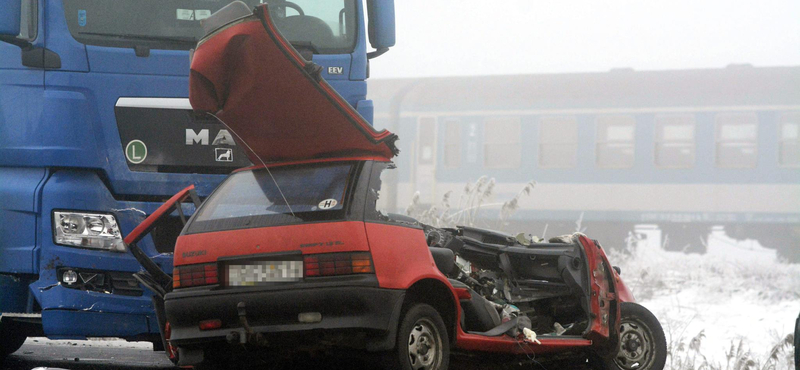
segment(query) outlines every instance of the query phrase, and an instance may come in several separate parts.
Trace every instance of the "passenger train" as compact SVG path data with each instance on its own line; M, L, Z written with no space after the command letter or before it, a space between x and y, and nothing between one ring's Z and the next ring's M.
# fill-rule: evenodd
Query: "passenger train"
M657 224L671 249L702 251L711 227L723 226L727 235L736 239L756 239L764 246L777 249L780 256L795 261L800 260L800 67L757 68L749 65L733 65L719 69L652 71L616 70L594 73L370 80L369 95L375 100L375 125L399 134L398 172L393 193L381 195L391 208L403 213L416 193L420 204L438 205L449 190L454 198L468 184L483 176L496 179L492 200L499 203L512 198L531 180L537 182L531 194L520 199L519 208L501 228L548 237L581 229L610 246L620 246L636 224ZM487 211L485 223L492 225L491 212Z

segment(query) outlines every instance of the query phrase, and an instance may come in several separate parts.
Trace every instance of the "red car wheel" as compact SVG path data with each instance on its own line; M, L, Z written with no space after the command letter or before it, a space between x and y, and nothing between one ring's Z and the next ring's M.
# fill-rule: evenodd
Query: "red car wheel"
M621 315L619 341L616 353L606 359L604 367L609 370L663 370L667 356L666 339L662 328L656 317L644 307L635 303L623 302L621 306Z
M796 370L800 370L800 314L797 319L794 334L795 368Z
M399 327L397 345L390 366L396 369L407 370L446 370L449 365L449 358L450 352L448 336L444 323L439 313L432 307L426 304L416 304L407 311Z

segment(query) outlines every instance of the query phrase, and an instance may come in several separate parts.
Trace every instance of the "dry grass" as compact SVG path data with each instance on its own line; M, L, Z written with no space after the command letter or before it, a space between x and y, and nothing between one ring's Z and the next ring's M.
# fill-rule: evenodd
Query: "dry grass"
M437 227L453 227L457 225L486 227L501 229L506 222L519 208L519 202L522 197L530 195L536 185L535 181L530 181L512 198L503 202L494 201L496 180L484 175L474 182L466 183L461 194L456 197L451 190L445 193L439 203L430 206L421 204L419 191L412 197L412 201L406 210L407 215L415 218L423 223ZM500 208L493 226L489 224L477 225L479 212L482 220L485 216L485 212L493 208Z
M758 261L738 262L694 254L653 250L640 251L633 248L623 251L609 251L610 259L621 267L626 284L631 288L638 301L648 301L666 296L679 297L682 292L691 290L708 302L716 302L720 312L710 313L700 311L700 315L726 315L726 302L733 305L732 298L744 299L767 310L777 305L800 301L800 293L797 289L800 284L800 265L783 263ZM779 333L755 320L747 331L759 331L770 330L773 343L767 342L762 339L754 339L752 333L742 332L730 339L730 345L722 357L719 352L724 344L704 345L707 340L704 328L692 336L686 336L686 331L694 317L686 319L684 315L668 313L659 317L667 337L669 355L666 368L675 370L794 370L793 353L793 333ZM681 302L670 309L694 310L692 302ZM674 319L683 316L683 321Z
M742 262L709 257L697 254L686 254L661 250L636 250L630 248L622 251L607 251L612 262L622 268L627 285L636 292L637 298L645 300L652 298L654 294L674 294L686 288L699 288L703 294L724 297L736 294L752 293L767 304L782 301L800 301L800 265L794 264L757 261Z
M687 341L682 338L668 343L668 359L665 368L673 370L794 370L793 334L788 334L774 345L765 356L747 349L745 344L745 340L731 341L730 347L725 353L726 363L722 363L711 360L705 355L702 346L705 335L703 330Z

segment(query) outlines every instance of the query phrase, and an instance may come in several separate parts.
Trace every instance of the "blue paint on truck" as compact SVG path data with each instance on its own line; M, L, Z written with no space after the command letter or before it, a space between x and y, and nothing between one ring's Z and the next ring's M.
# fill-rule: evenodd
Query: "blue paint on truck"
M192 1L95 2L90 0L8 0L20 4L18 25L12 17L0 16L0 68L0 280L0 311L3 321L19 313L41 315L41 329L49 338L78 338L108 336L154 340L159 332L149 294L131 277L141 266L116 240L115 233L124 236L171 195L193 183L200 197L207 197L228 172L249 162L217 121L193 114L187 101L190 51L203 34L199 21L231 1ZM305 7L305 15L279 1L281 20L293 34L286 37L309 38L295 47L314 55L312 60L323 67L323 77L369 121L372 117L372 102L366 99L368 66L365 8L361 1L348 0L333 6L310 1L293 1L290 5ZM182 225L177 218L138 244L165 272L172 273L172 245ZM393 21L377 26L383 44L371 43L374 48L386 48L386 33L394 43ZM326 14L336 14L324 20L331 30L304 33L311 18L322 19ZM366 6L385 14L394 5L391 0L368 1ZM221 147L227 154L220 159L216 154ZM138 140L131 152L126 158L126 149ZM324 32L322 40L314 32Z

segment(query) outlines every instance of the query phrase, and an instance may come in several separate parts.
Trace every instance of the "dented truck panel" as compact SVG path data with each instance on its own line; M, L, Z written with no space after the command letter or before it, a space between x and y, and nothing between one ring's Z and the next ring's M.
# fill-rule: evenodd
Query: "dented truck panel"
M158 332L149 292L144 289L131 276L141 269L139 263L128 253L86 249L57 245L52 235L53 225L52 210L95 210L99 203L113 212L124 236L144 220L144 213L152 213L158 205L140 202L119 202L111 195L95 172L60 170L53 173L43 188L41 206L47 216L40 219L41 236L39 255L39 274L27 289L42 309L43 332L53 338L71 338L80 339L89 336L143 337ZM77 271L84 278L101 274L104 280L103 284L87 289L79 284L67 286L60 282L60 274L66 269ZM164 271L172 272L172 255L157 252L151 236L139 243Z

